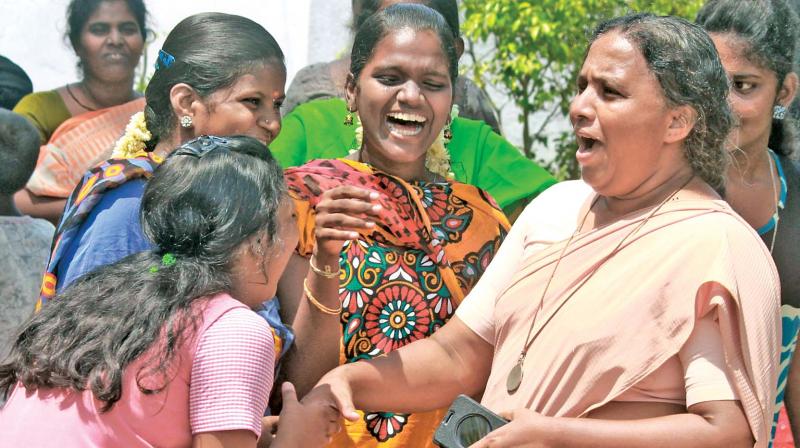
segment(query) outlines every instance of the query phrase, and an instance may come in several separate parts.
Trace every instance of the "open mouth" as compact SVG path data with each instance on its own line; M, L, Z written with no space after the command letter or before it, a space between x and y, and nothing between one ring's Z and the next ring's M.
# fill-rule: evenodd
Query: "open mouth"
M597 140L592 138L586 137L578 137L579 146L579 150L586 151L591 151Z
M386 117L387 126L390 132L394 133L401 136L416 136L422 131L427 120L425 117L416 114L408 113L389 113Z

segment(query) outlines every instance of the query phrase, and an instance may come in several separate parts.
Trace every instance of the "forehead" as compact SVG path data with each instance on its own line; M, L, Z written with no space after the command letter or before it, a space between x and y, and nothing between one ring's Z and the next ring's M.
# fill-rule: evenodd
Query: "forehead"
M423 30L417 31L410 28L402 28L391 31L377 43L370 59L367 65L405 65L409 64L440 67L447 69L449 63L442 47L441 41L436 33L431 30Z
M714 33L710 34L721 60L727 72L747 72L751 74L764 74L771 71L757 61L754 61L750 49L748 42L735 34L729 33Z
M592 43L581 70L581 76L598 76L616 78L637 79L655 79L639 49L631 42L621 34L617 32L609 32L599 37Z
M88 18L87 22L104 21L132 21L136 22L136 19L128 6L127 2L123 0L107 0L99 3L96 8Z

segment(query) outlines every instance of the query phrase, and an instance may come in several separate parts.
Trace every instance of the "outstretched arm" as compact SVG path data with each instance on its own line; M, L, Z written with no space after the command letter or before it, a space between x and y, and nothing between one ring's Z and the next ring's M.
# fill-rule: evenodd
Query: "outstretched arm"
M303 401L318 401L336 407L345 418L352 420L359 419L355 409L382 409L404 413L425 411L448 406L460 393L476 396L482 392L488 378L492 361L493 347L470 329L458 317L454 317L429 338L416 341L383 357L340 366L324 376L313 390Z

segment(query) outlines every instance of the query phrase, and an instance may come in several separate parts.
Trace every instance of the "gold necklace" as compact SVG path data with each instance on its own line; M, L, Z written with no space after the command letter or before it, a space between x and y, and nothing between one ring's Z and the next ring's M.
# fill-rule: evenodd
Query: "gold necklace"
M770 152L769 148L767 153L770 163L769 171L773 195L775 202L775 210L774 214L775 224L773 229L770 247L770 252L772 255L774 247L778 230L778 226L780 218L779 213L779 204L780 198L777 190L775 184L775 176L773 170L773 165L775 165L775 169L777 169L777 162L773 163L773 158L769 152Z
M533 317L532 322L526 337L526 341L521 351L517 362L508 373L506 384L508 394L513 394L519 389L523 378L523 366L527 353L533 342L543 329L561 308L597 271L602 264L598 265L580 284L576 286L554 311L531 338L538 316L543 309L544 299L565 252L575 237L583 227L588 216L599 198L599 194L589 207L577 228L570 237L561 252L544 288L536 313ZM650 212L642 222L622 239L604 260L608 260L618 252L625 241L636 233L671 199L694 179L694 174L686 182L668 196Z

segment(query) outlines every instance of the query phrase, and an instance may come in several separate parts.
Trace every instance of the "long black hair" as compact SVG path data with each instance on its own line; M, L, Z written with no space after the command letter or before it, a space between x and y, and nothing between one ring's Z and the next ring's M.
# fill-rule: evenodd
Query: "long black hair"
M219 147L203 155L185 155L181 149L208 137L202 137L180 147L158 168L146 186L141 207L141 221L145 234L156 245L154 250L137 253L85 275L68 287L21 328L8 357L0 366L0 396L5 395L20 381L28 391L40 388L65 388L80 391L91 390L95 398L105 403L103 411L110 410L122 395L122 378L126 366L145 353L150 353L146 367L136 373L139 388L146 393L158 392L166 386L168 372L177 350L197 327L197 319L191 309L192 303L215 294L231 290L231 263L254 235L273 244L279 229L278 209L287 197L282 170L263 143L249 137L228 137L216 143ZM155 377L155 382L141 380Z
M709 33L731 34L741 42L743 54L747 60L774 73L778 82L777 87L780 90L787 75L795 70L795 58L798 38L800 37L800 22L794 10L785 0L710 0L702 7L695 21ZM795 130L788 116L783 120L773 119L768 146L778 153L787 156L793 152L795 143Z
M169 64L159 64L145 91L146 102L145 115L147 127L153 138L146 144L151 151L160 140L169 138L176 126L177 120L170 101L170 90L178 83L189 84L202 99L220 89L231 86L240 77L265 64L276 64L285 70L284 56L280 47L271 34L259 24L245 17L220 13L200 13L186 18L176 25L167 37L161 49L175 59Z

